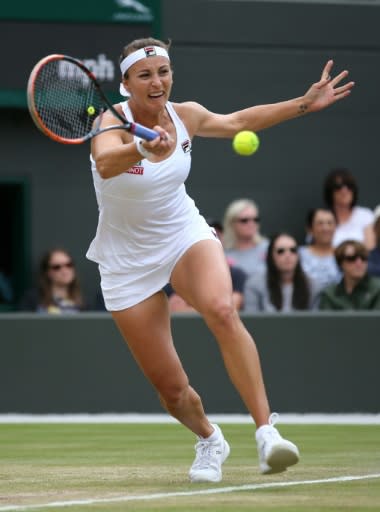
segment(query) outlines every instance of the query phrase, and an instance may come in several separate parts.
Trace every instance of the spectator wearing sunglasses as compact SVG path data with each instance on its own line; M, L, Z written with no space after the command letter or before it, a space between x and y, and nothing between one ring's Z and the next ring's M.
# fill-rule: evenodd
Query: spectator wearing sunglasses
M332 285L323 290L321 294L319 308L322 310L380 310L380 279L369 275L368 272L368 251L363 243L353 240L346 240L339 245L335 250L335 256L337 263L341 269L343 274L343 278L339 284Z
M276 312L287 313L292 311L313 309L317 307L318 288L312 280L308 278L301 267L297 244L293 236L285 232L281 232L270 239L267 254L265 270L253 275L247 280L245 288L245 312Z
M300 246L299 251L300 259L302 267L306 274L318 284L322 289L331 284L338 283L341 279L341 273L335 259L332 241L336 227L336 222L335 217L332 211L326 208L314 208L309 211L306 218L306 223L307 237L310 241L308 245Z
M226 255L230 263L239 267L249 276L257 272L259 269L264 267L268 244L268 239L260 234L260 219L258 205L252 200L243 198L232 201L226 209L223 224L224 229L223 240Z
M38 283L37 287L26 292L21 300L19 306L19 310L53 314L68 313L77 313L85 309L81 288L73 260L69 253L65 250L61 248L53 248L45 253L41 259L39 266Z
M333 211L336 218L337 224L333 239L333 246L336 247L343 241L348 239L363 242L366 246L370 243L366 238L366 229L373 221L373 212L369 208L357 205L359 189L356 181L351 172L343 168L333 169L327 176L324 185L324 197L326 205Z

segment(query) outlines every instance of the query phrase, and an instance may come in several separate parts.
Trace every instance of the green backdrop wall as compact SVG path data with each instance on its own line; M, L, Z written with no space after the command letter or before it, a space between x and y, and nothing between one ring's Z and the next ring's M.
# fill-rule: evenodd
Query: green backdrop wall
M3 314L0 319L0 413L62 413L163 412L154 391L141 374L109 315L93 313L62 317L47 317L36 315ZM243 321L256 340L260 352L264 374L272 408L280 412L316 413L321 412L380 412L379 392L380 386L379 362L380 358L380 315L370 314L316 314L243 316ZM202 396L207 413L246 413L245 408L227 377L216 342L199 316L179 316L173 316L172 323L175 343L191 382Z

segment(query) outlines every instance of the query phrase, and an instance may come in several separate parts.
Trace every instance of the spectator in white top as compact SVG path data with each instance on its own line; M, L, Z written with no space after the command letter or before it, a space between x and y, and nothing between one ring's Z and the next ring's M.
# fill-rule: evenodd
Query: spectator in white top
M258 206L253 200L244 198L232 201L228 206L225 212L224 219L224 236L223 243L226 255L231 263L238 266L249 276L255 273L265 266L265 261L269 240L260 234L260 219Z
M326 208L315 208L309 211L306 220L306 226L308 238L310 243L299 248L299 254L302 267L306 274L316 283L322 288L332 284L338 283L341 279L341 272L336 262L332 242L336 227L336 220L332 211Z
M333 169L327 176L324 185L324 198L327 206L333 211L336 218L337 224L333 239L333 246L336 247L342 242L348 239L363 242L366 246L369 242L366 239L366 229L373 221L373 213L371 209L361 206L357 206L359 188L356 181L352 173L345 168Z

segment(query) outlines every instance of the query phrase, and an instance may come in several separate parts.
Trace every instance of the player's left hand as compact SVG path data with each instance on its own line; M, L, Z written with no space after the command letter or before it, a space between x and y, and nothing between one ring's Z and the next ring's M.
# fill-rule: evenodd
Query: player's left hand
M321 110L346 97L351 93L351 90L355 84L353 81L348 82L342 85L339 84L348 76L349 72L346 69L333 78L331 76L332 68L334 64L333 60L329 60L326 64L322 72L319 82L313 84L306 93L303 99L308 112L315 112Z

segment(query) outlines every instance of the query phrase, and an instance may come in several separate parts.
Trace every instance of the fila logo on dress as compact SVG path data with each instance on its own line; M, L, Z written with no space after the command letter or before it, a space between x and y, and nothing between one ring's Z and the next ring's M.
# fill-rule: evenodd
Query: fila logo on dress
M182 148L184 153L190 153L192 148L191 147L191 141L187 139L185 141L181 143Z

